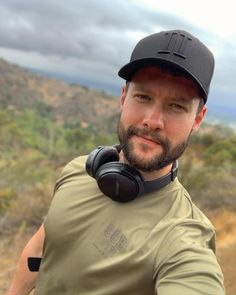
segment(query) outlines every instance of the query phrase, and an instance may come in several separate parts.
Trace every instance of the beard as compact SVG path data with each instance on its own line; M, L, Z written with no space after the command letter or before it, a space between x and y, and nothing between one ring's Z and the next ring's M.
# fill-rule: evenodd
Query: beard
M152 172L163 168L171 164L181 156L185 150L188 145L190 133L186 140L183 141L174 146L171 143L168 139L163 137L156 131L151 131L147 129L142 129L137 127L131 124L126 130L121 122L119 122L117 130L118 138L120 142L123 153L125 158L128 162L130 166L140 171L147 172ZM134 145L131 140L133 136L146 136L159 144L162 148L162 152L158 152L149 159L143 158L138 155L135 151ZM143 151L148 151L149 147L146 145L142 145Z

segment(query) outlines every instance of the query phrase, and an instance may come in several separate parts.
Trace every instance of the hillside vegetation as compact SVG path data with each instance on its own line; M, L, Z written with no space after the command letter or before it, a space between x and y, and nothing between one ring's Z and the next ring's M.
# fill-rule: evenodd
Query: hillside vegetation
M118 98L77 85L71 85L64 82L45 78L27 72L19 67L0 60L0 147L1 151L0 162L0 221L2 230L11 230L23 222L29 225L36 225L40 224L47 210L51 198L54 182L62 167L71 159L81 154L87 153L98 145L112 144L116 142L116 127L118 116ZM180 161L180 167L179 178L190 192L192 197L198 205L206 210L221 208L236 208L236 189L234 184L236 176L236 136L233 130L225 127L203 124L200 132L192 137L190 147Z
M118 98L77 85L71 85L64 82L51 79L47 79L28 72L15 65L14 66L0 59L0 206L0 251L3 270L1 274L0 294L5 294L19 254L25 242L41 223L46 215L52 196L54 184L58 175L65 164L76 156L87 153L99 145L110 145L117 142L116 135L116 127L119 114ZM234 131L226 126L203 124L199 132L192 137L189 148L180 160L179 178L188 190L194 200L212 219L216 225L221 248L225 249L226 242L231 245L226 252L221 250L219 257L225 272L226 284L230 294L235 294L236 287L231 269L234 265L235 253L234 249L235 225L236 191L235 183L236 175L236 135ZM217 216L213 212L220 212Z

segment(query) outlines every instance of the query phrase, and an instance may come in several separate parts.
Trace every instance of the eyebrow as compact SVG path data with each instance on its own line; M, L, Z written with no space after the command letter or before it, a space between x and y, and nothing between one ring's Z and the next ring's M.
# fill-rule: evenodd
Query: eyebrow
M178 96L174 97L171 97L172 100L180 102L190 102L191 100L191 98L186 98L182 96L176 97Z
M138 91L143 92L150 96L155 95L155 94L156 93L149 89L151 88L145 86L145 85L137 83L135 83L133 89L133 91ZM197 96L191 97L178 96L174 97L174 96L168 98L178 102L187 103L191 103L193 100L200 99L200 97Z
M146 86L136 84L133 88L134 91L139 91L148 93L152 94L154 92L152 91L151 91L149 87L144 87Z
M133 89L135 91L139 91L147 93L151 95L155 95L152 90L149 90L151 89L142 85L135 85ZM191 100L191 98L183 97L184 96L173 96L168 98L170 98L170 99L181 102L190 102ZM192 98L193 100L195 97Z

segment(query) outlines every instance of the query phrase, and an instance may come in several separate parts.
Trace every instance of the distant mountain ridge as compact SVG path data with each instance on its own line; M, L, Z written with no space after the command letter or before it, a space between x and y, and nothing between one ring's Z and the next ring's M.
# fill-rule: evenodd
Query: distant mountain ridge
M209 102L208 106L207 119L210 122L222 122L233 127L235 127L236 125L236 108L232 106L232 107L221 105L217 105L210 102Z
M20 111L26 108L31 108L36 109L44 115L53 116L57 124L72 125L80 124L82 126L88 127L94 130L99 130L106 133L115 131L119 112L119 103L117 97L109 95L104 92L92 90L86 87L75 84L70 84L59 80L46 78L30 72L16 65L11 64L0 58L0 103L2 107L13 108Z
M115 131L119 114L119 102L117 96L108 94L103 91L93 90L86 86L82 86L78 84L74 84L54 78L49 78L41 72L37 75L37 70L31 71L5 61L6 60L0 59L0 104L4 107L8 107L15 108L19 111L24 108L33 108L45 115L54 116L57 124L75 125L80 124L81 126L88 127L92 130L99 131L107 133ZM236 109L229 107L215 104L209 100L206 120L208 123L217 122L222 122L227 125L236 126Z

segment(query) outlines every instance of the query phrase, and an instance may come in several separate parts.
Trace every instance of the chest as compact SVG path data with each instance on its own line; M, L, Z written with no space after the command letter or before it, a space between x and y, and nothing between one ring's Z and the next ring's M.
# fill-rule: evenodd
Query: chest
M157 229L159 222L169 209L166 202L161 203L161 197L157 203L154 198L136 200L130 203L124 204L117 203L104 196L98 190L95 182L87 180L79 184L62 187L55 196L53 201L45 224L46 234L44 257L47 264L46 268L54 269L55 276L59 269L70 269L70 276L66 279L64 284L85 286L86 291L91 290L87 294L93 294L92 290L97 290L97 294L153 294L153 264L158 247L163 237L163 231ZM144 286L149 293L142 293Z

